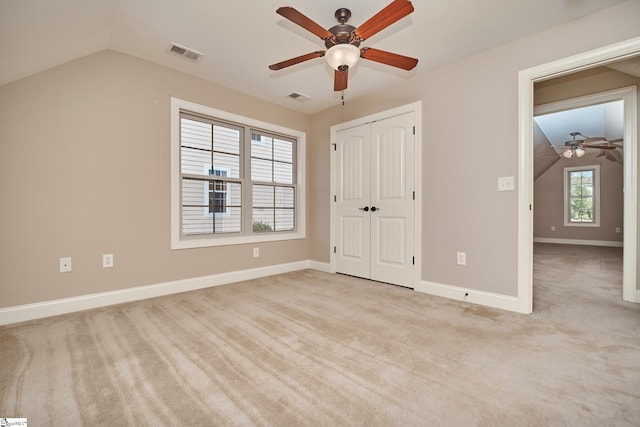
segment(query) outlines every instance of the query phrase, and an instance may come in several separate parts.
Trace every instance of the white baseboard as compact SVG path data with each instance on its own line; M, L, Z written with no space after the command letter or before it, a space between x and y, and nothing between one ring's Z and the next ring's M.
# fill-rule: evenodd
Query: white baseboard
M543 238L533 238L534 243L550 243L557 244L580 245L595 246L618 247L623 247L623 241L606 241L592 240L570 239Z
M105 292L4 308L0 309L0 325L4 325L69 313L95 308L206 288L306 269L311 269L324 272L331 273L331 264L309 260L297 262L211 275L137 287L114 291ZM511 311L518 312L518 298L485 292L432 282L422 281L415 287L416 291L438 296ZM640 301L640 290L637 300Z
M327 272L328 264L306 260L297 262L231 272L174 281L93 294L10 307L0 309L0 325L4 325L58 315L155 297L184 292L264 277L306 269L314 269Z
M485 292L432 282L420 281L414 289L419 292L427 293L428 294L471 303L516 312L521 312L518 308L518 298L510 296Z
M311 269L327 273L331 273L331 267L330 263L324 263L316 261L311 260L310 259L308 268Z

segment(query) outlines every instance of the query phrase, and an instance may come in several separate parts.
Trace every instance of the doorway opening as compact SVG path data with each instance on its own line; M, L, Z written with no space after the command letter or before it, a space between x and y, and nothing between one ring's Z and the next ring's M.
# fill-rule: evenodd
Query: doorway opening
M518 312L531 313L533 309L533 202L533 124L534 110L533 87L535 83L634 57L640 55L640 37L623 42L524 70L519 73L519 179L520 185L518 197ZM637 276L637 231L638 227L637 208L637 169L638 165L637 146L637 114L631 114L630 109L625 109L624 139L627 143L624 156L624 222L625 226L623 239L625 243L623 281L623 300L638 303ZM633 91L626 95L625 103L637 105L637 94Z
M606 280L613 285L619 281L618 293L622 293L622 256L624 220L623 166L624 160L624 111L629 108L636 115L636 104L625 105L626 95L635 93L635 86L619 89L566 99L535 106L533 123L534 219L534 311L538 301L545 301L550 295L538 294L538 286L551 294L565 286L570 293L574 290L588 292L600 286L569 286L574 277L583 277L579 281ZM567 82L578 80L583 73L577 73L575 79L563 78L545 85L553 91L563 95ZM603 81L611 80L607 71L596 76L604 76ZM555 284L558 288L549 292L549 283ZM563 273L549 276L555 268ZM590 85L585 90L591 92L594 88ZM552 262L547 258L554 253ZM582 275L586 271L590 271L591 275ZM546 100L550 95L539 97ZM562 270L562 262L566 263Z

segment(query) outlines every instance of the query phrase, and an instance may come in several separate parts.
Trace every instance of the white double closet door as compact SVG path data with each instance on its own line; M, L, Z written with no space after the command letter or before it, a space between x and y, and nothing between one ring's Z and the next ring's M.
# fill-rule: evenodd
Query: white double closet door
M335 195L334 232L336 272L414 288L415 196L415 174L414 165L415 141L414 112L401 115L343 130L336 132L334 168Z

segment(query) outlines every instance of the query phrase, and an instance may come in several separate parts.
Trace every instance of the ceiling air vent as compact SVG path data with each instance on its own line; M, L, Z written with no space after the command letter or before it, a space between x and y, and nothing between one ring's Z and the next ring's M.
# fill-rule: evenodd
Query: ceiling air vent
M296 92L293 92L287 95L287 96L291 98L300 102L307 102L311 100L311 98L310 97L300 93Z
M200 61L204 54L180 45L175 43L171 43L169 50L169 52L176 55L181 56L194 61Z

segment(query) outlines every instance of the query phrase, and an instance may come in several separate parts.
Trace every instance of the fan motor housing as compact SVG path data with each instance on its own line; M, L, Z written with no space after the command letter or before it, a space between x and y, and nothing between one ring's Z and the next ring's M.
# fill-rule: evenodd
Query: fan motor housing
M338 44L343 44L347 43L358 47L361 41L352 39L352 33L357 28L346 23L351 16L350 10L346 8L339 8L335 13L336 18L340 24L337 25L328 29L329 32L335 35L335 41L333 38L325 40L325 45L327 49Z

